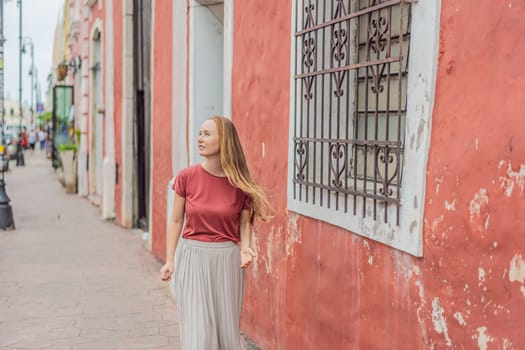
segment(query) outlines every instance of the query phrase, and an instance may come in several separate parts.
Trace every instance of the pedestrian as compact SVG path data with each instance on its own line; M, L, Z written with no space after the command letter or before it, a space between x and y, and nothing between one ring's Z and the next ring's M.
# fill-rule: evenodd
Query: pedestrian
M175 195L171 217L167 230L167 261L160 271L162 280L169 281L173 275L180 328L182 350L240 350L240 317L244 286L244 269L251 265L256 253L251 249L252 227L255 217L264 221L269 220L271 208L266 195L251 177L237 132L232 122L226 118L214 116L201 125L198 141L199 153L204 159L202 163L188 167L179 172L173 186ZM179 239L185 221L184 229Z
M52 134L48 132L46 132L47 137L46 138L45 146L46 152L46 156L49 160L50 159L52 158L53 148L53 143Z
M43 129L39 129L38 136L39 141L40 145L40 150L44 150L45 146L45 144L47 136L46 132Z
M36 139L37 135L35 130L33 129L31 129L28 135L28 141L30 149L33 151L35 150Z
M23 131L21 137L21 145L23 149L27 149L29 145L28 141L28 137L26 128L24 126Z

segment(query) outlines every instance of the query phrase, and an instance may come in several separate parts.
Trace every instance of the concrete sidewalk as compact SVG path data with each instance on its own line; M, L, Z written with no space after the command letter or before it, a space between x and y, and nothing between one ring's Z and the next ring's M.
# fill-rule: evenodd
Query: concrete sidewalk
M76 195L67 195L59 183L50 163L40 152L25 152L26 167L19 168L11 161L11 170L6 176L6 191L11 200L16 226L14 231L0 231L0 350L13 349L93 350L116 349L179 349L178 327L175 306L164 283L160 281L158 272L161 265L144 247L139 233L100 219L100 211L87 200Z

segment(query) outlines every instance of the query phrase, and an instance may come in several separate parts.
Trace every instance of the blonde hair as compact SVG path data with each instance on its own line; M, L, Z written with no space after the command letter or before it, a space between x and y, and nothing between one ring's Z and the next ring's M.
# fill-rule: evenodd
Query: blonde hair
M271 217L272 208L266 195L263 190L259 187L251 177L240 141L235 126L229 119L219 116L210 117L216 124L219 136L220 148L220 159L221 165L231 184L241 190L250 197L252 210L250 221L253 222L256 217L263 221L268 221Z

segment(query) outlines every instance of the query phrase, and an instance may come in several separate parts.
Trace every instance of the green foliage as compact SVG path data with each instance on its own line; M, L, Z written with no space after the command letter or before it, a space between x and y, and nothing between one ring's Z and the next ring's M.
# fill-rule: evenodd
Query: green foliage
M76 143L79 144L80 144L81 134L81 130L77 129L75 129L74 134L75 132Z
M59 151L61 152L69 150L72 150L76 152L78 149L77 145L73 143L63 143L58 146Z
M49 122L47 121L51 121L52 117L52 112L47 112L43 114L40 117L39 116L40 120L43 124Z

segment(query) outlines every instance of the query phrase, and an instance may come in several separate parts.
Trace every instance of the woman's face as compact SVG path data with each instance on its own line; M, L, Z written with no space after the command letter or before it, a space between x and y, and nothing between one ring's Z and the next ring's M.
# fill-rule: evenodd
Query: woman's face
M219 154L220 148L220 143L219 136L216 124L213 120L206 120L202 125L199 132L198 142L199 154L205 157L211 156Z

